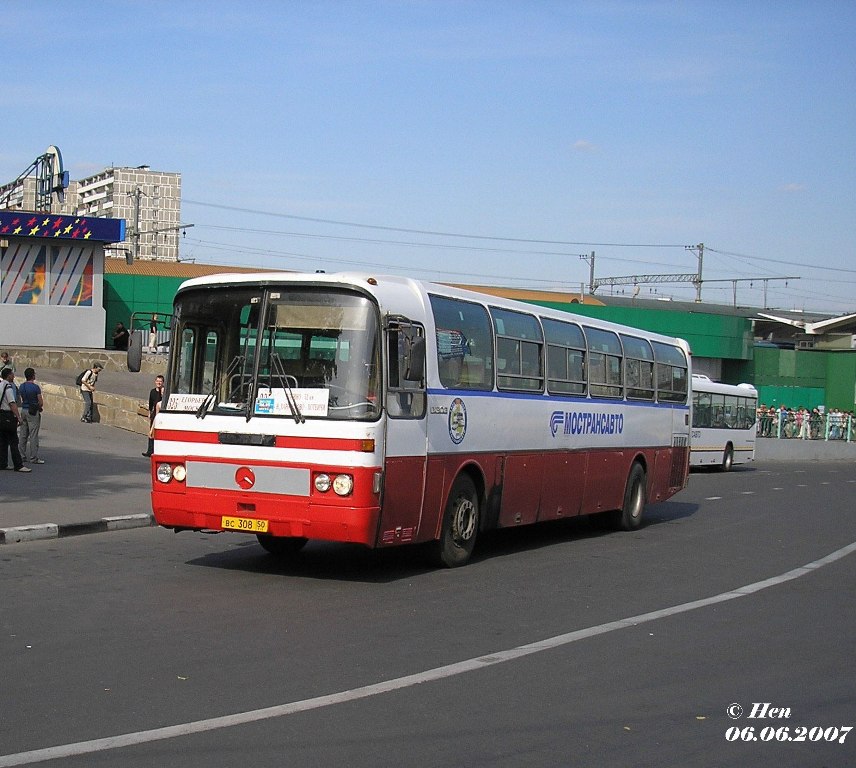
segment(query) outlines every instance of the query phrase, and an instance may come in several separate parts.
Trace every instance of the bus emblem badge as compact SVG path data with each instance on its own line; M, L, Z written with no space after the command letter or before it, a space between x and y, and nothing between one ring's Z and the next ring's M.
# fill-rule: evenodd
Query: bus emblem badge
M458 445L463 441L466 433L467 425L467 416L465 404L461 398L455 398L450 405L448 412L448 425L450 438L454 444Z
M238 486L245 490L252 488L256 479L253 471L248 467L240 467L235 474L235 480Z

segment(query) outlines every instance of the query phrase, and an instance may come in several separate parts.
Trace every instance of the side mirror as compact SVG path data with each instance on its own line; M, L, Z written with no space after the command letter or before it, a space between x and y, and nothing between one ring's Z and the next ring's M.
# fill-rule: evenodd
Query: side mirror
M404 377L406 381L421 382L425 379L426 354L426 346L424 337L416 337L411 339L408 351L405 358Z
M129 371L135 373L141 371L143 340L143 334L142 330L137 330L130 333L127 354L127 366Z

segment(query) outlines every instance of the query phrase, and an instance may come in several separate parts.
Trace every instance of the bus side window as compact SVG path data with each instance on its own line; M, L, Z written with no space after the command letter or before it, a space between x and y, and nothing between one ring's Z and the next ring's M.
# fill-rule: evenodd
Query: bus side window
M654 351L656 374L657 397L660 402L667 402L686 403L688 391L687 362L684 353L679 347L661 342L653 341L652 346ZM714 410L714 422L717 417L715 408Z
M588 347L589 375L589 388L592 396L619 398L623 396L622 360L623 356L621 344L618 335L611 331L584 326Z
M543 337L540 324L535 316L520 312L491 307L490 310L493 320L497 349L498 370L497 387L501 389L532 391L542 391L544 382Z
M654 400L654 358L652 348L647 340L623 334L621 335L625 358L625 382L628 399Z
M693 399L693 414L692 427L712 427L711 406L711 395L708 393L694 392Z
M489 318L484 307L468 301L429 295L434 318L437 352L437 363L440 382L444 387L480 390L493 389L493 343Z
M547 390L552 394L584 395L586 391L586 379L585 366L586 344L582 330L577 324L541 317L547 345Z

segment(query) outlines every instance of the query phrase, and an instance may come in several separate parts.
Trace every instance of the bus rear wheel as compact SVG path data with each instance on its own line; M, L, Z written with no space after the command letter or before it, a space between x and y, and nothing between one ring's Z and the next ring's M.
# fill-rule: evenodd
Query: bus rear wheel
M277 557L287 557L295 554L301 550L308 541L306 538L298 537L279 537L266 534L257 534L257 538L259 543L268 553Z
M723 457L722 462L720 466L721 471L726 472L730 471L733 465L734 457L733 447L729 444L726 448Z
M611 512L603 513L611 528L627 531L635 530L640 526L646 499L646 478L644 468L637 461L631 468L626 484L622 508Z
M450 492L444 513L440 539L434 543L435 560L441 565L450 568L464 565L469 559L475 546L480 520L479 500L476 488L472 480L467 475L460 475L455 481Z

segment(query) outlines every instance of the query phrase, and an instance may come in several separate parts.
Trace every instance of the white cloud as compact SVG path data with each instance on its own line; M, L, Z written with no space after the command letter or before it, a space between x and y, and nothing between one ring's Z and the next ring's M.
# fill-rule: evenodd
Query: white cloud
M781 191L789 193L794 193L802 191L805 187L801 184L793 182L784 185L781 187Z
M588 153L596 151L597 147L592 143L587 140L583 139L579 139L573 143L573 150L577 152L586 152Z

